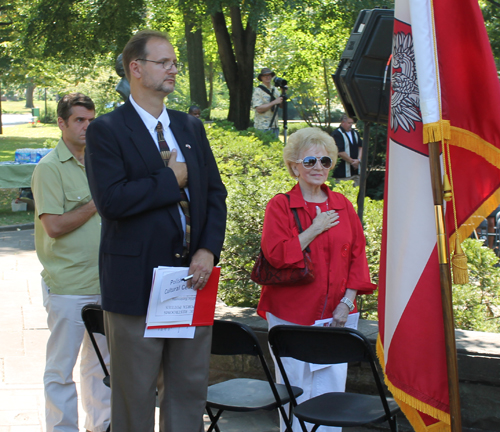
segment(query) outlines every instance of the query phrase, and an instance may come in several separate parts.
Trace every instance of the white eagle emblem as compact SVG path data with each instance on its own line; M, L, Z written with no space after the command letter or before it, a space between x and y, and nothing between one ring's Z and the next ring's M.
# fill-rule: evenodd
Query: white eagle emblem
M418 86L412 35L400 32L395 35L393 42L392 75L391 118L391 128L395 133L400 126L404 131L408 132L412 129L415 130L415 122L422 122L419 106L419 91Z

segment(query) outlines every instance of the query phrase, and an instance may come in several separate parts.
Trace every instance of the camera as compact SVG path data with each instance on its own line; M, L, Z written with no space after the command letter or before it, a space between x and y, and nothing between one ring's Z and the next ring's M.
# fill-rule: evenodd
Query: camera
M287 82L285 79L281 78L280 78L276 76L273 80L276 87L279 87L283 89L287 89Z

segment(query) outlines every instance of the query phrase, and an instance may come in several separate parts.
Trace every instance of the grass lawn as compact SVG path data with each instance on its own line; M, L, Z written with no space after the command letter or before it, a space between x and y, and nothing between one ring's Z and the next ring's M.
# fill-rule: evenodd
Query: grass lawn
M25 106L26 102L24 101L2 101L1 103L2 113L15 114L31 114L31 108L26 108ZM36 108L40 108L40 112L42 115L45 110L45 102L42 100L35 100L34 104ZM57 102L48 100L47 105L49 111L55 111L57 106Z
M20 224L33 223L34 219L34 211L24 211L14 212L12 211L11 202L16 199L19 195L19 189L0 189L0 226L15 225Z
M15 158L15 151L19 148L41 148L47 139L51 139L56 140L60 138L61 132L57 125L40 125L33 127L29 124L24 125L8 126L3 126L3 133L0 137L0 161L13 161ZM11 202L19 196L19 189L0 189L0 226L21 224L33 222L33 211L16 212L12 212Z
M61 135L61 131L57 125L47 124L38 124L35 128L28 124L21 125L3 126L3 135L0 135L0 161L13 161L15 158L15 151L20 148L41 148L47 139L59 139Z

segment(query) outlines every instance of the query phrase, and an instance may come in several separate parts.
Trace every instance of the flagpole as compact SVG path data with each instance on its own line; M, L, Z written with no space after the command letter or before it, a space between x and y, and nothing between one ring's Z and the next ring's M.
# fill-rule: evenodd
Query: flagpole
M368 151L370 135L371 122L366 122L364 126L363 140L362 147L362 154L361 163L358 169L360 174L360 182L358 195L357 200L358 212L358 216L362 224L363 224L364 203L366 195L367 164L368 158Z
M452 289L451 274L449 262L449 253L448 238L445 223L443 203L443 195L441 179L441 170L439 148L439 142L432 142L428 144L429 146L429 157L436 223L438 255L439 259L442 303L445 338L450 406L451 432L462 432L459 388L458 369L454 322L452 298Z

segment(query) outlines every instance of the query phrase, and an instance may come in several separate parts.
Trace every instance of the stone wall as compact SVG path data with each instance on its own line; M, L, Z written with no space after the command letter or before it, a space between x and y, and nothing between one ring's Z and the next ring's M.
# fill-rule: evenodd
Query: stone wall
M476 431L481 432L500 432L500 334L464 331L457 330L456 333L463 429L470 432ZM225 357L219 356L212 356L210 371L210 384L236 377L249 377L266 379L260 374L260 362L252 357L244 356ZM255 331L266 354L269 366L273 369L273 363L270 356L267 341L267 322L259 317L253 308L237 308L218 305L216 311L216 319L233 320L245 323ZM376 394L369 366L365 364L350 364L349 369L347 387L348 391L369 393ZM359 329L375 345L378 332L378 323L374 321L368 321L360 320ZM404 418L400 422L400 431L412 430Z

